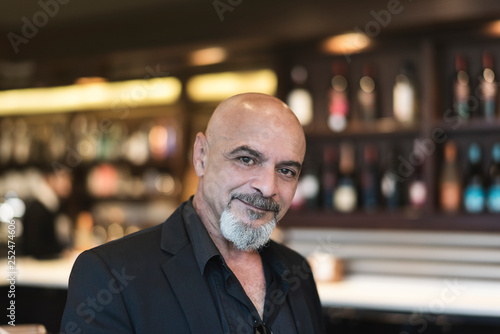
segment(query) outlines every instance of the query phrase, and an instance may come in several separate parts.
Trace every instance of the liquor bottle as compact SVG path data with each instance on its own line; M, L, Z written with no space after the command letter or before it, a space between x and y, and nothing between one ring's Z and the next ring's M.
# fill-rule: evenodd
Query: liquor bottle
M347 65L342 62L336 62L333 66L333 74L328 91L328 106L329 110L328 125L331 130L335 132L342 132L346 127L350 109L348 91L348 82L346 77L347 73Z
M457 149L456 144L450 140L446 142L444 149L444 159L439 178L439 202L442 210L449 213L455 213L460 210L461 200L461 177L457 161Z
M413 157L420 156L424 156L424 157L415 164L415 169L410 178L408 186L408 201L411 207L415 209L421 209L425 204L427 200L427 186L424 180L424 176L425 155L418 148L419 139L414 141L414 147L412 153Z
M489 212L500 213L500 143L496 142L492 149L492 161L491 165L489 169L489 186L487 200L487 207Z
M337 152L335 147L329 146L324 149L323 153L322 176L322 204L324 209L332 209L333 207L334 193L337 182L337 176L338 172L337 167Z
M302 195L305 201L305 205L308 210L313 210L318 208L320 191L320 182L318 177L319 173L317 165L315 161L309 156L304 165L304 173L301 177L299 186Z
M369 65L365 65L363 69L363 76L359 82L359 89L357 94L357 98L359 107L360 117L363 122L369 123L373 123L376 119L378 115L378 106L376 85L373 66Z
M339 176L337 185L335 189L333 201L334 201L334 207L337 211L346 213L347 212L351 212L356 208L358 193L356 187L354 172L355 172L355 168L354 147L349 143L342 143L340 147Z
M298 65L292 68L291 74L291 78L294 86L287 96L287 103L291 110L294 112L302 126L310 124L313 118L313 101L310 92L307 88L307 83L308 73L305 67Z
M416 121L417 107L417 91L415 77L415 71L413 65L407 61L401 66L399 75L397 75L393 89L393 111L395 119L399 122L406 124L412 124Z
M485 193L481 162L482 162L481 149L477 143L473 143L469 146L468 155L468 161L469 167L464 188L463 201L465 211L469 213L479 213L483 211L485 207Z
M388 151L387 164L381 178L381 183L380 187L382 196L384 200L385 207L389 210L395 210L401 207L402 201L401 199L402 195L402 182L400 177L398 174L398 167L399 163L397 159L398 154L399 150L393 149Z
M361 174L361 187L362 203L364 211L372 211L376 209L379 205L379 182L378 159L378 151L376 146L370 144L365 146L364 151L364 162Z
M305 208L310 209L316 209L319 203L320 183L318 177L318 172L315 166L314 162L311 161L310 156L306 156L304 160L304 165L298 182L296 191L290 207L293 210L301 210Z
M463 119L469 119L471 115L471 112L469 107L468 100L470 96L470 80L469 75L467 71L467 65L466 60L463 55L458 54L455 58L455 73L453 79L453 107L457 115Z
M479 78L480 103L481 109L481 116L487 119L491 119L495 118L496 110L497 89L497 85L495 81L495 73L493 67L494 63L492 53L485 51L482 58L483 68L482 72Z

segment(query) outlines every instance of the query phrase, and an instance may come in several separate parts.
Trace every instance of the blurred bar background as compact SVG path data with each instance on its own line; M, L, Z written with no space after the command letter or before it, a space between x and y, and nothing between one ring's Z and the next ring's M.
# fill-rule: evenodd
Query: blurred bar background
M309 144L295 200L273 236L308 257L317 280L329 333L497 333L500 329L500 118L498 84L500 57L500 1L434 0L282 1L120 0L96 1L42 0L35 2L5 2L0 13L0 177L0 268L7 278L15 270L16 324L42 324L49 333L58 333L71 266L79 252L164 221L176 207L194 193L197 180L191 165L191 150L196 132L204 130L213 109L221 100L240 92L255 91L275 95L288 103L302 123ZM8 308L12 286L7 279L0 283L1 304ZM10 318L2 315L0 325L8 325Z

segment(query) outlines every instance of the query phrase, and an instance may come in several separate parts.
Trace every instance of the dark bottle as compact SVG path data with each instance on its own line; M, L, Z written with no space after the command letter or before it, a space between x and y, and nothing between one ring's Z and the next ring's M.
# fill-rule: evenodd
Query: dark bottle
M408 191L408 201L411 207L415 209L421 209L425 204L427 200L427 186L424 180L425 153L419 149L419 140L417 139L414 143L414 147L412 152L413 160L415 163L414 170L410 178L407 191Z
M373 66L369 65L365 65L363 69L363 75L359 82L359 87L357 95L357 99L359 108L360 117L363 122L368 123L373 123L376 119L378 115L378 111L377 90L375 78L375 72Z
M402 204L402 183L404 179L398 174L398 170L399 162L397 159L398 153L400 151L394 150L390 150L386 161L388 162L382 175L381 180L381 193L384 200L385 207L390 210L394 210L399 208Z
M492 149L492 161L491 165L489 169L489 186L487 198L487 207L489 212L500 213L500 143L496 142Z
M335 147L329 146L324 149L323 153L322 176L322 202L323 208L328 209L332 209L333 207L334 193L337 182L337 176L338 172L337 167L337 152Z
M365 146L364 151L364 163L362 168L361 177L361 189L362 205L364 210L369 211L374 211L379 205L379 186L378 155L378 151L376 146L370 144Z
M465 211L469 213L479 213L483 211L485 207L485 196L484 181L481 163L482 163L481 150L480 146L476 143L472 143L469 147L468 154L468 171L464 188L463 203Z
M294 113L295 113L301 124L303 126L310 124L313 118L313 101L309 90L307 87L307 81L308 73L306 68L298 65L293 67L291 73L291 77L293 84L293 88L289 93L287 97L287 104Z
M453 79L453 107L456 113L460 117L464 119L469 119L471 115L470 108L468 102L470 95L470 79L469 75L467 71L467 65L466 60L463 55L456 55L455 60L455 73Z
M341 132L346 128L350 110L347 75L347 65L343 62L337 62L333 64L333 74L328 91L328 109L329 107L328 125L331 130L335 132Z
M334 207L337 211L346 213L354 211L357 206L357 202L358 196L355 179L355 166L354 147L349 143L342 143L340 147L339 176L337 185L335 189L333 201L334 201Z
M482 60L483 64L483 69L479 79L480 107L481 105L481 116L487 119L491 119L495 118L496 112L497 86L495 81L495 77L493 57L490 52L484 51Z
M450 140L446 142L444 149L444 159L439 178L439 201L441 209L446 212L455 213L460 210L461 200L461 177L457 161L457 149L456 144Z

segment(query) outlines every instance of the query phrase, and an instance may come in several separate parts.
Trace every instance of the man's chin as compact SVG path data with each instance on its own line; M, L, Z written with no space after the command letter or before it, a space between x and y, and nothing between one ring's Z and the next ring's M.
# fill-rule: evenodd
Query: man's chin
M269 220L263 218L255 220L250 219L246 214L245 219L241 219L233 213L225 210L221 218L221 230L225 238L233 243L239 250L246 251L251 251L258 250L268 242L273 231L276 225L273 215Z

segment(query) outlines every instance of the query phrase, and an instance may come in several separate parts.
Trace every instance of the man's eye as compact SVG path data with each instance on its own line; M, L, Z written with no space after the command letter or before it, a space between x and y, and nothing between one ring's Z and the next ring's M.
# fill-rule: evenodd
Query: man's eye
M294 171L286 168L282 168L278 170L280 173L286 176L290 177L294 177L298 174Z
M255 162L253 158L248 157L244 156L246 157L240 157L239 160L245 164L249 165L253 165Z

